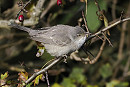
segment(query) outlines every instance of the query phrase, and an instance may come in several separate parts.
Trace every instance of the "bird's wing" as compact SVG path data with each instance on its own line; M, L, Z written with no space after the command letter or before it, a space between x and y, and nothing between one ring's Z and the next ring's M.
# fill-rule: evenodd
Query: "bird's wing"
M54 30L49 29L47 33L47 30L46 32L42 31L38 31L40 32L36 34L32 36L31 35L31 39L35 40L36 41L40 42L44 44L53 44L57 45L64 46L72 42L71 41L71 40L68 34L68 30L66 28L66 30L58 28L53 29L55 28L52 29Z

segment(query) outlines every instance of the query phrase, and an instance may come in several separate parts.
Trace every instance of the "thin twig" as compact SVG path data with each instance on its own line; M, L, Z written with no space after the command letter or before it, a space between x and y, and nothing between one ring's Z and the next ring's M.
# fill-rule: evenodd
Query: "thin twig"
M112 48L113 46L111 42L103 32L102 33L105 38L106 38L109 43Z
M119 47L118 55L118 59L121 59L123 56L123 50L125 38L125 30L126 32L128 22L124 22L122 25L121 35ZM129 3L127 14L130 15L130 10L129 12L130 8L130 4ZM123 10L121 13L122 13L120 19L122 19L123 14Z
M30 2L31 4L31 0L29 0L20 10L17 14L16 16L16 20L18 18L19 14L23 11L27 12L26 11L25 8Z
M95 0L95 5L97 6L99 13L101 11L100 7L97 1L98 0Z
M42 12L40 18L42 19L45 15L51 8L52 6L56 4L57 0L50 0L49 4L46 9Z
M106 43L106 39L104 40L103 41L103 42L97 55L93 60L89 61L90 64L94 64L96 61L97 63L97 61L100 57L103 51L104 47Z
M38 72L35 73L25 82L26 84L33 80L36 76L44 72L44 73L53 66L61 60L64 58L61 57L55 60L49 65L43 69ZM108 30L113 27L119 24L120 23L130 20L130 18L126 18L121 20L120 20L112 24L105 28L94 34L89 36L86 40L87 41L100 34L102 34L102 32L106 32L104 31ZM105 40L104 40L100 48L100 50L98 54L94 60L88 62L91 64L95 63L95 61L97 61L102 52L103 49L105 45Z
M123 58L123 47L124 47L124 43L125 43L125 32L127 27L126 27L128 22L125 22L122 24L122 32L121 32L120 44L119 44L119 50L118 50L118 60L114 63L114 65L113 65L113 69L115 69L120 63L124 58ZM129 5L127 13L128 15L130 15L130 5ZM119 71L118 69L116 71L113 72L115 73L115 77L117 75L117 73ZM130 54L128 53L128 54ZM129 2L130 3L130 2ZM128 55L129 56L129 55Z
M87 24L87 20L85 19L84 12L82 10L82 14L84 21L87 32L89 33L88 25Z
M63 59L64 58L60 57L55 60L49 65L43 69L33 74L25 83L27 84L31 81L38 75L42 73L44 73L53 66Z
M97 36L98 38L103 41L103 40L98 34Z
M96 61L97 63L97 61L100 57L103 51L106 41L105 37L103 41L103 42L97 55L94 59L91 60L90 58L84 59L83 57L82 59L85 63L86 65L89 61L89 64L94 64Z
M45 75L46 73L46 78L48 86L49 87L50 87L49 79L48 78L48 74L46 70Z
M123 22L128 21L130 20L130 17L127 17L127 18L120 20L119 20L112 24L107 27L104 28L96 33L89 36L86 40L87 42L90 38L91 39L96 36L102 34L102 32L106 31L115 26Z

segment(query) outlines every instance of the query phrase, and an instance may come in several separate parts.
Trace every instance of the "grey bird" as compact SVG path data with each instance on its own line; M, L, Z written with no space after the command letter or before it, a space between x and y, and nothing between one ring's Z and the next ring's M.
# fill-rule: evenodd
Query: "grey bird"
M22 26L19 25L15 23L12 23L9 25L15 28L17 28L24 31L28 32L31 39L35 41L39 42L43 45L45 46L46 51L52 55L53 56L59 57L65 55L69 54L81 48L82 45L84 44L87 37L88 33L80 27L78 26L73 27L68 25L58 25L50 27L46 27L38 29L33 29Z

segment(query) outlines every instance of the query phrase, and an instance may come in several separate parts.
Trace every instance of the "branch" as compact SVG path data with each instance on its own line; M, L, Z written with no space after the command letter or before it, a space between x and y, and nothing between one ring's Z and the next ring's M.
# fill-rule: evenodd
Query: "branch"
M123 57L123 49L125 42L125 35L126 37L125 33L127 29L128 21L126 23L125 21L122 25L121 35L120 40L119 48L118 53L118 59L124 58ZM130 3L128 7L127 15L130 15Z
M106 38L104 38L102 45L101 44L100 49L97 55L94 59L90 60L88 57L87 60L83 59L86 65L89 61L89 64L94 64L96 61L97 63L97 61L100 57L103 51L104 47L106 43Z
M50 0L50 1L47 7L41 14L40 18L42 19L51 8L53 6L56 4L57 0Z
M56 64L64 58L60 57L55 60L53 62L43 69L33 74L25 83L27 84L34 79L34 78L42 73L46 73L45 72Z
M30 2L31 4L31 0L29 0L20 10L17 14L16 16L16 20L17 19L19 15L22 11L26 11L25 8Z
M45 72L56 64L64 58L60 57L55 60L50 64L38 72L34 73L25 83L27 84L31 81L38 75L42 73L46 73ZM107 30L108 30L113 27L123 22L128 21L130 20L130 16L129 18L124 18L126 19L119 20L116 22L101 30L96 33L89 36L86 41L87 41L100 34L101 34ZM105 46L105 41L100 48L100 51L97 56L96 60L91 61L88 62L91 64L92 64L96 61L97 61L98 57L101 55L103 47Z
M123 22L128 21L130 20L130 17L127 17L127 18L120 20L119 20L112 24L107 27L106 27L103 29L94 34L90 35L86 40L87 41L98 35L102 34L102 32L104 32L117 25Z
M45 4L45 0L38 0L35 8L31 15L32 16L28 19L24 20L23 25L26 26L32 26L36 25L39 21L39 15L41 14L43 7L42 9L44 2ZM0 20L0 28L10 29L10 25L9 27L8 25L12 19L10 20ZM19 20L14 20L14 19L12 20L16 22L15 23L19 24L20 23ZM24 8L26 5L26 4L31 3L29 2L25 4ZM22 10L18 11L21 12L21 11ZM17 14L17 16L18 16L18 15Z

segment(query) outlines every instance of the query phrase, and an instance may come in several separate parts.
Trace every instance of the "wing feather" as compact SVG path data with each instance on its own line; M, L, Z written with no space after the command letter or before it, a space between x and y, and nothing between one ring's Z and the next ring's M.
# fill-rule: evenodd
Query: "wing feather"
M40 42L44 44L54 44L60 46L58 45L63 46L64 46L72 42L71 41L71 40L69 36L68 35L68 28L67 28L63 26L59 27L60 25L52 27L52 29L47 30L49 31L45 30L45 33L43 29L41 32L41 30L38 32L37 33L35 32L37 34L32 33L34 34L30 35L32 37L30 38L36 41ZM64 28L64 32L63 30Z

